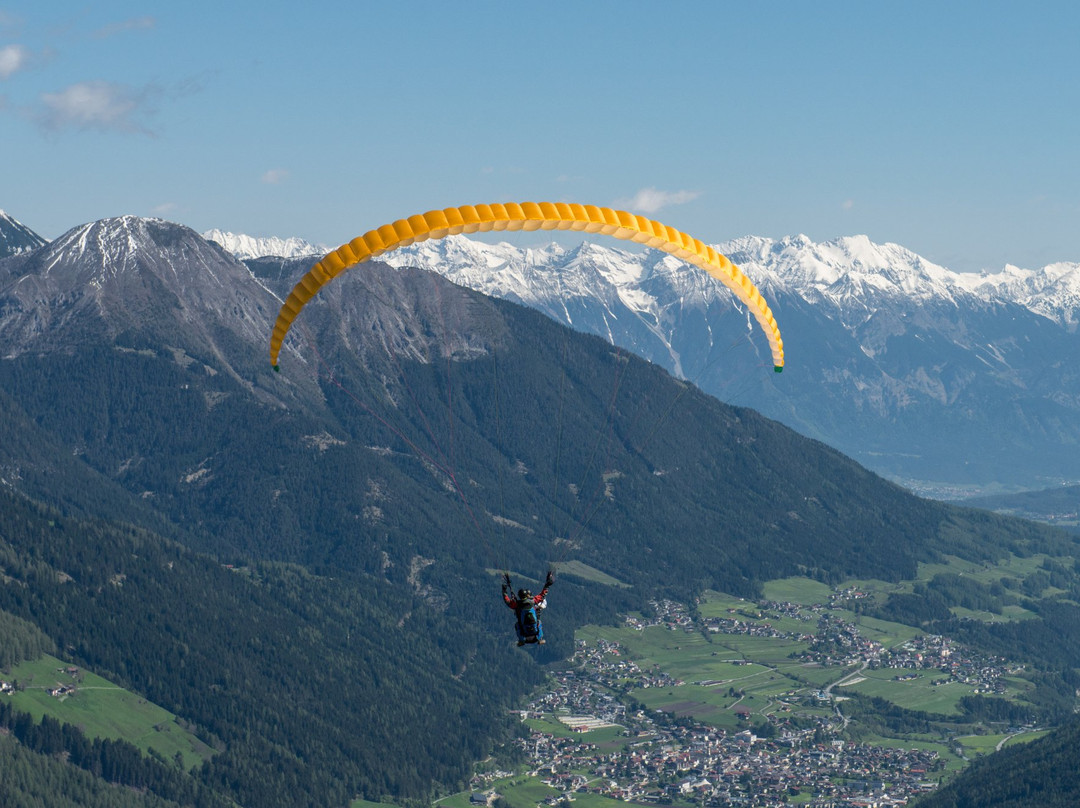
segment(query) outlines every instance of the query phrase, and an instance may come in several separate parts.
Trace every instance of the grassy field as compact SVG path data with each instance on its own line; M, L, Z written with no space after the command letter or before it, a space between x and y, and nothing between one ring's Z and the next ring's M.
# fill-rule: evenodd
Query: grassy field
M788 666L783 669L789 675L817 688L822 688L840 679L847 674L857 669L855 665L825 667L815 664L797 664Z
M577 560L571 560L559 564L558 573L572 576L586 581L625 588L629 588L630 584L625 583L597 569Z
M522 777L496 784L496 790L511 808L533 808L548 797L559 792L555 788L545 785L536 778L530 777Z
M959 618L976 620L986 623L1002 623L1035 618L1036 614L1018 605L1011 605L1003 607L1000 615L987 611L975 611L967 608L956 606L951 608L952 613Z
M558 737L571 737L579 734L560 721L553 719L545 718L536 719L532 718L526 720L525 723L531 730L546 733Z
M471 808L470 797L471 792L462 792L437 800L436 804L445 808ZM377 804L364 801L354 801L350 808L375 808Z
M1035 730L1033 731L1020 733L1007 737L1002 748L1014 745L1033 741L1043 737L1050 733L1051 730Z
M955 739L957 744L961 747L965 756L969 758L990 754L995 751L998 744L1006 740L1008 736L1003 734L990 734L986 735L974 735L960 736Z
M669 688L641 688L633 691L632 696L651 709L663 710L680 717L690 717L696 720L716 726L735 728L740 723L740 715L729 708L739 699L729 695L726 687L707 688L699 686L689 685Z
M710 590L703 593L701 601L698 605L698 610L702 617L729 617L728 610L736 610L746 608L757 608L754 604L741 598Z
M765 599L774 601L796 603L804 605L827 604L833 589L826 584L803 577L786 578L765 583L763 588Z
M913 627L864 615L858 615L848 612L841 612L842 616L859 626L861 632L866 638L882 644L885 648L894 648L922 634L920 630Z
M767 666L788 667L799 664L792 661L792 655L804 652L809 646L807 642L786 639L739 635L717 635L713 643L732 650L741 657Z
M48 654L37 660L23 662L4 675L4 679L18 681L23 690L10 695L0 696L8 701L17 709L31 714L38 721L45 713L62 722L78 726L87 736L126 740L145 751L153 749L168 760L173 760L178 752L183 759L185 769L197 765L213 754L213 750L192 734L182 729L176 722L176 716L160 707L92 673L80 670L75 676L66 672L70 665ZM77 689L73 694L57 698L48 694L48 690L59 685L75 685Z
M853 691L868 696L879 697L907 709L947 715L956 715L960 714L959 701L962 697L974 694L974 687L955 681L934 685L930 683L945 678L941 672L934 670L920 671L917 678L905 681L895 681L893 676L911 674L911 670L882 668L877 670L868 670L862 673L862 680L842 688L843 692Z

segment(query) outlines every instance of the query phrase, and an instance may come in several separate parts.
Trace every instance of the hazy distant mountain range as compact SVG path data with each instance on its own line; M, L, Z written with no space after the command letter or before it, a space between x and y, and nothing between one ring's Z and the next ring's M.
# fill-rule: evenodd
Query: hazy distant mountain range
M306 241L295 237L286 238L270 237L255 237L223 231L215 228L202 233L203 238L217 243L242 260L269 256L285 258L295 258L311 256L320 256L328 252L330 248L322 245L313 245Z

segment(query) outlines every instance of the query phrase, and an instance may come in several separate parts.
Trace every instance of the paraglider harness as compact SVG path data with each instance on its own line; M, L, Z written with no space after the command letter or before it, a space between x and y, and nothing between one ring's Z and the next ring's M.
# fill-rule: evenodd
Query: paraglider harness
M504 574L504 582L502 586L503 598L507 606L515 610L516 618L515 627L519 646L530 644L545 644L542 624L538 615L538 608L543 608L547 592L554 581L554 573L549 571L542 591L534 597L528 589L519 590L516 598L511 596L512 586L509 574Z

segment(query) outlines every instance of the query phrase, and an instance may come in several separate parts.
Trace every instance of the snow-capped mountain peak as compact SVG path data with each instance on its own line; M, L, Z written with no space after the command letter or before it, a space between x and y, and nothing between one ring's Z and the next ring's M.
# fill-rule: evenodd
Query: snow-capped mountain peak
M795 293L808 300L826 298L843 307L845 301L880 301L881 297L901 296L907 299L939 298L952 300L955 294L965 292L967 286L959 275L929 261L901 246L893 243L877 244L864 235L849 236L817 244L803 234L775 240L758 237L745 237L717 245L717 249L738 265L765 289L776 288Z
M161 219L143 219L132 214L88 223L74 228L63 234L51 243L42 275L47 277L54 268L68 266L93 267L100 277L121 275L134 266L143 247L155 241L150 231L166 223Z
M296 258L325 255L332 248L322 245L315 245L296 237L283 238L275 237L255 237L243 234L236 234L212 228L202 234L203 238L215 242L241 260L245 260L266 257Z
M37 234L2 210L0 210L0 258L29 252L47 243L47 240Z
M207 325L210 320L222 323L241 340L237 343L260 347L265 341L270 314L279 304L240 261L184 226L159 219L123 215L77 226L36 251L6 259L0 266L0 286L7 303L0 321L0 350L10 357L32 349L46 351L70 343L72 331L89 331L96 334L157 333L167 340L187 332L190 344L200 343L210 354L223 352L218 342L220 335Z

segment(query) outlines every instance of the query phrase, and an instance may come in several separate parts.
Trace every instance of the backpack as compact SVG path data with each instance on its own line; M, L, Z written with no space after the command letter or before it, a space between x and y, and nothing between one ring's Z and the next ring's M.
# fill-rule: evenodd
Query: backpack
M524 637L535 637L538 633L538 626L539 622L534 603L530 603L527 607L523 605L519 610L518 615L518 620Z

